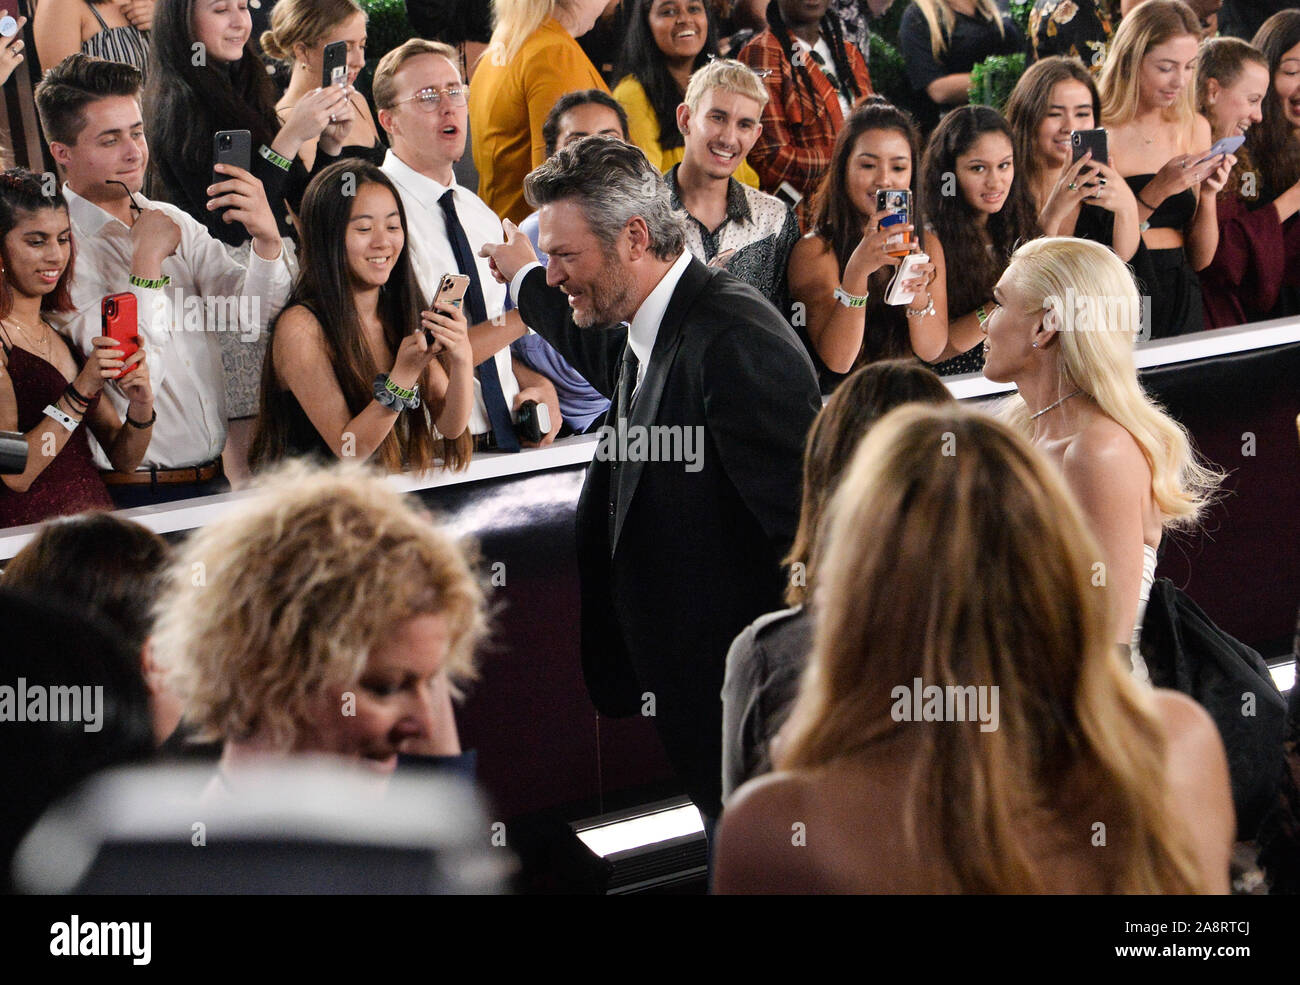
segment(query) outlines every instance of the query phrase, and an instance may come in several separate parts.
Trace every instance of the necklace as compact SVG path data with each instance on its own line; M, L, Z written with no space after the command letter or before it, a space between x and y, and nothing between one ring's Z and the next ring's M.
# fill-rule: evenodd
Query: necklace
M33 329L24 325L10 314L7 323L21 330L21 334L36 354L48 362L51 348L51 340L47 333L44 337L44 345L38 339L40 335L39 329Z
M1062 404L1067 400L1083 391L1077 388L1073 392L1061 398L1047 407L1031 415L1030 420L1035 420Z

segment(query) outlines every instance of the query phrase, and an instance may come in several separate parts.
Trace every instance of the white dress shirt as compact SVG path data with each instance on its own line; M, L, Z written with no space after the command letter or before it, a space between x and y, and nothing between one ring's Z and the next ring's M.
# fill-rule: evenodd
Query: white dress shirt
M448 189L452 190L457 214L473 252L488 319L503 314L507 288L493 278L486 258L477 255L484 242L503 243L504 237L501 222L494 212L472 192L455 182L446 186L412 169L389 149L381 168L393 182L401 195L407 222L407 244L424 306L430 303L444 274L460 272L446 226L445 215L439 200ZM513 402L520 389L513 372L510 347L505 345L494 357L507 409L513 410ZM474 401L469 424L472 434L481 434L492 430L477 376L474 381Z
M633 393L639 388L652 354L660 325L680 280L694 258L690 252L683 250L658 283L650 292L634 314L629 324L628 343L638 361L637 381ZM539 262L534 261L519 270L509 285L511 296L517 304L519 290L525 277L535 267L542 267Z
M86 354L93 348L91 339L102 334L101 299L108 294L130 292L136 296L140 338L146 351L157 416L142 466L166 469L200 465L221 456L227 435L226 387L218 331L236 332L249 343L259 338L288 297L292 279L284 257L268 262L251 251L247 269L230 258L225 247L190 216L172 205L134 196L143 207L163 211L181 228L181 239L176 251L162 262L162 273L171 280L166 287L151 290L129 284L133 254L130 227L65 186L77 258L70 290L76 311L56 316L58 326ZM111 384L103 391L122 419L129 401ZM112 467L92 436L91 446L98 466Z

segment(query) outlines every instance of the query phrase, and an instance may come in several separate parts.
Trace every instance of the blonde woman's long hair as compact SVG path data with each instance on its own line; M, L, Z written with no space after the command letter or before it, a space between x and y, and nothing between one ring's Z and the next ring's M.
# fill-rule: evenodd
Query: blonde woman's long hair
M495 49L491 57L500 57L503 65L509 63L519 51L525 41L545 23L563 3L559 0L492 0L493 30L489 47Z
M1140 96L1140 70L1142 61L1151 48L1181 36L1190 35L1200 44L1200 24L1196 15L1182 0L1146 0L1124 17L1109 47L1098 82L1101 99L1102 125L1119 126L1132 121L1137 114ZM1195 83L1184 87L1175 103L1164 112L1164 120L1178 125L1180 147L1186 151L1193 136L1196 117L1195 102Z
M1027 242L1012 255L1006 276L1016 282L1030 299L1043 299L1043 308L1055 308L1067 329L1056 334L1060 352L1059 397L1078 389L1089 395L1106 415L1126 429L1138 444L1152 473L1152 492L1164 528L1190 530L1196 526L1225 476L1200 460L1184 427L1170 416L1141 388L1133 355L1141 302L1130 269L1108 248L1091 241L1067 237L1049 237ZM1006 400L1000 416L1026 438L1033 432L1029 409L1018 393ZM1074 311L1067 310L1073 298Z
M1185 892L1203 889L1185 829L1170 810L1165 772L1165 736L1150 692L1135 683L1110 642L1106 597L1091 582L1091 562L1099 552L1085 521L1055 469L1019 435L992 418L956 407L908 405L889 412L865 438L831 502L819 571L818 614L813 650L776 764L779 770L812 770L849 759L903 729L922 730L903 810L903 833L914 851L920 851L919 829L933 830L953 885L940 888L972 892L1035 892L1051 888L1046 867L1025 833L1041 830L1058 844L1089 837L1089 828L1067 834L1063 824L1080 815L1105 822L1109 838L1100 887L1113 892ZM895 686L911 687L915 678L940 687L998 686L998 727L982 732L978 722L922 724L894 720Z
M914 5L919 9L928 26L932 53L936 60L940 58L946 50L955 25L955 18L951 7L943 0L913 0ZM975 12L988 20L992 20L997 27L1001 36L1005 39L1005 26L995 0L975 0Z

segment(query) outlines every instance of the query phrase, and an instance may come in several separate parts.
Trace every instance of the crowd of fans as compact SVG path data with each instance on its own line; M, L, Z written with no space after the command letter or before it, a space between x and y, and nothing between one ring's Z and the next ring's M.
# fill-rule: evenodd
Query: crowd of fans
M1195 526L1222 477L1138 384L1133 343L1300 313L1300 10L1272 14L1249 40L1217 35L1216 4L1037 2L1027 39L994 0L913 0L901 17L910 109L874 91L865 48L875 6L807 0L738 5L707 0L635 0L620 5L621 49L595 61L584 48L607 0L496 0L491 41L475 63L441 40L412 39L382 55L363 93L367 16L352 0L277 0L259 38L244 0L39 0L33 29L42 69L34 100L57 179L20 167L0 174L0 428L26 438L26 471L0 477L0 527L50 521L3 575L4 590L83 602L118 638L83 647L89 675L121 691L118 720L87 765L142 757L138 716L161 744L194 736L223 743L213 797L235 794L241 764L271 754L333 752L388 772L408 757L460 757L451 703L485 625L484 602L462 551L372 473L465 468L477 452L515 452L627 416L610 378L589 380L515 308L521 284L495 249L526 236L553 283L575 268L573 252L546 254L530 172L597 141L640 147L689 256L756 291L800 339L827 404L806 438L802 516L787 564L790 609L755 621L731 646L721 700L723 815L715 846L719 890L1225 891L1233 822L1224 752L1210 719L1189 700L1150 688L1138 643L1163 531ZM1000 730L898 730L881 680L1001 686ZM225 491L252 482L259 493L245 508L196 532L178 552L125 521L93 512ZM972 67L988 55L1022 51L1031 59L1003 111L967 102ZM954 407L940 377L977 373L1017 386L996 419ZM1062 297L1116 298L1108 331L1072 331ZM1098 867L1070 826L1102 817L1118 848ZM5 852L58 789L46 782L5 835ZM820 828L816 850L789 851L792 820ZM322 86L329 45L345 48L343 79ZM1079 132L1101 129L1106 158L1075 152ZM21 40L0 39L0 77L22 61ZM570 299L600 312L617 282ZM41 622L19 596L1 595L17 621ZM248 153L213 163L223 133ZM1111 572L1104 594L1088 586L1096 558ZM519 424L529 404L549 410L533 433ZM335 711L346 692L360 709L341 723ZM881 202L906 194L905 222ZM101 315L111 295L127 326ZM476 190L455 175L472 158ZM934 451L953 439L951 468Z

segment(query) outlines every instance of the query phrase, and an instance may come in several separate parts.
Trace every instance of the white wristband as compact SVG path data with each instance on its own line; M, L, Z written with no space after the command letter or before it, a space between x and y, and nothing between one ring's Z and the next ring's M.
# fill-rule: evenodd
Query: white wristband
M78 421L51 404L44 407L44 414L63 426L70 433L75 431L79 424Z

